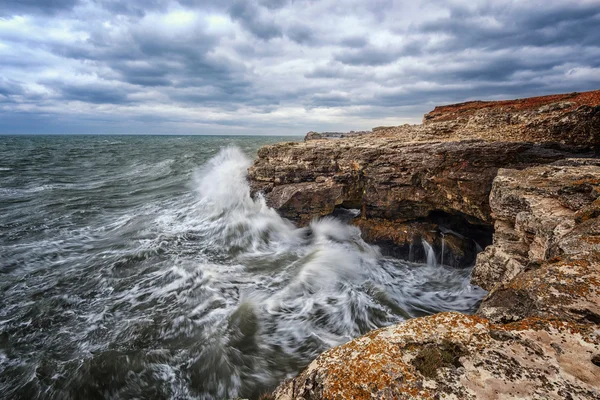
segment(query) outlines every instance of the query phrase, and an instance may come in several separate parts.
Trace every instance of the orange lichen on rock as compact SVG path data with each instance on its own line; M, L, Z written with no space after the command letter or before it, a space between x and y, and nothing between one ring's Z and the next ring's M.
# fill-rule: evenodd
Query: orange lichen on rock
M526 319L514 324L497 325L477 316L467 316L456 313L441 313L375 331L322 354L299 376L282 384L274 393L275 398L282 400L295 399L423 399L440 398L471 399L524 398L559 398L567 392L578 398L593 399L600 395L600 369L592 365L592 357L600 351L600 345L594 337L595 333L584 325L536 318ZM575 368L575 364L587 359L590 366Z
M572 110L582 105L593 106L600 106L600 91L591 91L589 92L551 95L512 100L494 101L473 101L443 106L438 106L432 111L424 116L426 121L443 121L455 119L459 116L470 114L482 109L498 109L504 111L521 111L539 108L551 104L562 104L563 110Z

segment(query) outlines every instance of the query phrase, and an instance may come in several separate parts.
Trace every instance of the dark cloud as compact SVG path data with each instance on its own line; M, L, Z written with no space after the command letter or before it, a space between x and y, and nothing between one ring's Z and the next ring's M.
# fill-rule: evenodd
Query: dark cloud
M302 44L307 44L316 43L317 41L312 29L308 26L300 25L295 25L286 30L286 34L290 39L297 43Z
M384 48L366 47L367 48L357 49L345 50L334 55L334 59L344 64L353 65L375 66L380 65L388 64L396 60L399 56L396 51Z
M294 0L260 0L260 4L270 9L278 9L282 8L287 5Z
M346 97L341 95L333 94L322 94L313 96L306 101L305 104L308 108L325 107L342 107L350 105L351 101Z
M141 1L131 0L127 1L117 0L93 0L95 3L107 11L116 15L127 15L141 17L150 11L163 11L167 9L169 5L168 1L164 0L145 0Z
M51 15L70 10L77 4L78 0L47 0L49 1L41 0L2 0L0 3L0 17L4 16L5 17L14 15L35 14L42 14Z
M129 103L128 96L131 92L122 88L117 87L113 84L109 82L95 83L79 83L67 82L60 80L49 81L44 82L47 86L52 87L60 98L67 101L78 101L95 104L124 104Z
M341 40L340 44L345 47L357 48L361 48L366 46L368 43L367 39L363 37L355 36L347 37Z
M5 97L16 95L20 95L24 93L24 90L22 86L19 82L9 79L0 77L0 95L7 96Z
M452 39L439 47L438 51L452 51L458 48L475 48L498 49L517 46L591 45L600 41L600 29L596 29L600 21L600 3L580 4L565 2L558 6L527 6L528 2L523 2L521 6L514 6L510 7L487 4L481 7L453 7L449 17L424 23L418 28L425 33L438 33L450 35Z
M267 40L282 36L282 30L280 26L276 24L274 20L263 15L262 15L260 7L256 6L254 3L241 0L234 3L229 10L231 17L235 20L240 22L242 26L260 39Z
M422 114L436 104L478 99L520 97L600 88L600 1L567 1L549 0L541 6L531 2L456 0L449 3L437 0L412 2L345 0L257 0L253 1L189 0L38 0L5 0L0 3L0 117L17 130L20 119L24 131L63 124L67 132L86 126L91 130L120 133L134 120L134 132L191 132L201 126L214 132L299 133L310 130L367 129L376 125L419 121ZM66 102L78 101L76 108L65 107Z

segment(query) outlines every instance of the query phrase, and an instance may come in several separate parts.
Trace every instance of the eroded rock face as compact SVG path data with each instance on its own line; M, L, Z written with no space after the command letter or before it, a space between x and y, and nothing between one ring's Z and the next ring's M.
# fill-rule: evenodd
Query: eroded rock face
M600 90L590 92L565 94L504 101L476 101L437 107L431 112L425 115L422 125L406 125L391 127L377 127L372 130L378 135L402 136L408 141L421 141L442 140L457 141L477 138L492 141L551 142L570 144L589 144L593 146L600 144Z
M567 398L596 399L600 397L600 368L597 362L600 353L599 332L596 326L537 319L528 319L508 325L496 325L483 318L452 313L442 313L433 316L415 319L402 324L380 329L324 353L311 363L301 375L285 382L273 393L274 397L281 400L302 399L433 399L437 398L458 399L563 399Z
M533 165L550 163L577 154L590 156L589 148L548 144L494 142L475 140L456 142L404 143L395 138L366 138L331 141L312 140L304 143L291 143L264 147L259 152L259 157L249 171L253 190L263 192L269 205L277 209L280 214L301 224L306 224L313 218L332 214L337 207L361 209L361 220L356 222L362 229L366 240L390 243L404 253L399 255L406 258L410 247L418 248L423 238L435 245L436 251L440 253L444 226L438 227L438 223L430 218L435 212L463 218L464 223L491 227L492 221L488 198L494 177L500 167L523 168ZM445 258L463 266L472 265L476 250L489 244L489 234L472 237L463 231L453 229L460 236L447 236L450 245L463 235L455 250ZM409 234L424 223L434 225L427 231L423 230L421 235ZM393 232L407 232L399 235Z
M268 203L286 217L307 224L312 218L328 215L338 206L363 209L365 218L384 218L390 220L406 221L427 217L434 209L453 214L461 213L474 221L492 222L488 199L492 182L499 168L523 168L533 165L550 163L577 154L590 154L589 149L579 146L563 146L552 144L489 142L478 140L454 142L407 143L391 138L380 138L369 140L365 138L361 140L313 141L302 143L288 143L262 147L258 153L258 158L249 170L252 190L265 193Z
M551 165L534 167L523 170L500 170L494 182L490 198L491 209L496 219L494 243L478 256L476 265L473 271L473 282L491 291L480 307L479 314L498 322L506 322L521 319L528 316L557 317L565 320L588 321L600 323L600 160L578 159L569 159Z
M433 224L432 230L437 233L433 241L439 244L444 228L431 220L432 213L444 213L462 218L470 224L489 226L494 222L488 199L492 184L499 168L521 169L536 165L547 164L569 157L588 157L593 155L600 142L600 91L500 102L474 102L437 108L425 117L425 124L375 128L371 134L333 140L318 140L316 133L303 143L284 143L262 148L249 172L252 192L263 192L269 205L275 208L284 216L305 225L313 218L331 214L338 207L361 209L361 221L355 222L362 228L366 239L392 243L402 250L418 244L424 236L416 237L409 232L420 224ZM466 260L477 246L485 247L486 239L475 245L473 237L467 237L450 256L457 260ZM384 233L406 231L405 235Z

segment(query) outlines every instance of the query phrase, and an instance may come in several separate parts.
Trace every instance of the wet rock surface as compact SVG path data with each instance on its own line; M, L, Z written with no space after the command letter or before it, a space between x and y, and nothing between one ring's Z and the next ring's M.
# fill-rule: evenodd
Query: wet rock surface
M494 182L490 198L492 216L497 219L493 244L480 253L473 273L474 281L490 291L475 316L446 313L411 320L402 324L378 330L322 354L299 376L282 384L274 393L277 399L428 399L435 398L480 399L532 398L537 399L600 399L600 163L597 159L567 159L554 164L518 170L501 169Z

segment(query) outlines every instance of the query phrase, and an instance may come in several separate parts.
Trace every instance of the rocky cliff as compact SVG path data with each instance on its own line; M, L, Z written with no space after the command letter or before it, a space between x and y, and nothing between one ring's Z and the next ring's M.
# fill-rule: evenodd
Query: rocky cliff
M352 219L368 240L388 244L401 256L407 256L412 243L424 238L434 244L446 241L444 260L457 267L474 262L480 249L473 272L473 281L490 291L474 317L448 313L412 320L403 324L378 330L322 354L297 377L283 383L273 394L277 399L550 398L600 398L600 199L600 163L597 158L600 141L600 91L500 102L473 102L437 108L426 116L422 125L375 128L370 135L334 140L315 140L264 147L249 172L253 191L263 193L269 204L291 219L304 224L312 218L351 209L360 210L360 217Z
M522 171L510 170L500 170L494 182L490 198L490 203L495 220L494 243L478 256L473 275L473 282L490 291L477 313L495 322L508 322L530 316L587 322L600 323L600 159L590 160L569 159L546 166L533 167Z
M449 240L444 259L463 265L473 263L476 250L491 243L492 219L488 199L493 180L499 168L523 169L530 166L551 163L566 157L591 157L600 144L600 91L587 93L545 97L509 102L476 102L438 108L425 116L425 124L390 128L375 128L373 134L335 140L310 140L303 143L284 143L261 148L256 161L249 171L252 189L265 195L267 202L284 216L304 225L312 218L331 214L342 207L361 210L360 218L354 220L367 240L388 245L400 256L408 256L411 245L425 238L440 251L442 237Z

